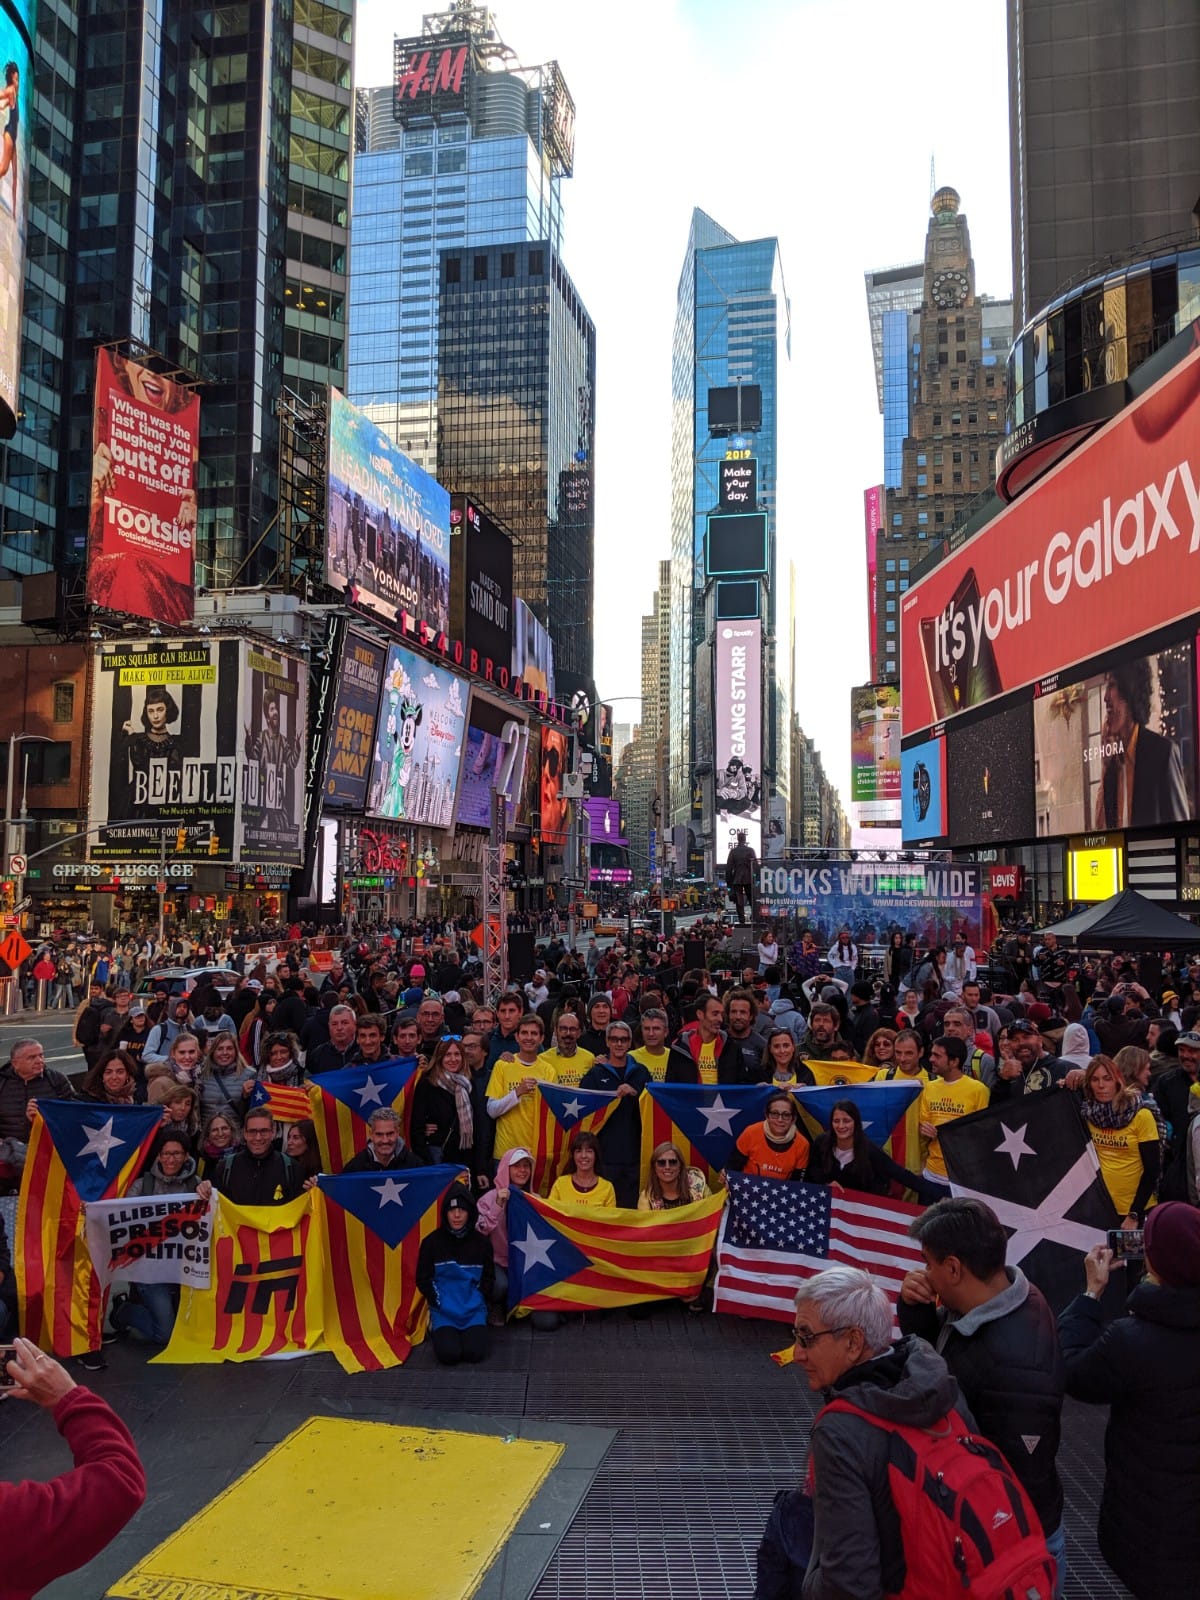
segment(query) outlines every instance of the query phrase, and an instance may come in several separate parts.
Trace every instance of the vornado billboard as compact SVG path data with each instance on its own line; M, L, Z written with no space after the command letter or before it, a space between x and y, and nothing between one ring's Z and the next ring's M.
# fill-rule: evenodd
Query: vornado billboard
M903 733L905 737L1200 611L1200 351L1194 353L903 596L901 603Z
M762 806L761 761L762 733L762 625L758 619L717 623L714 656L714 686L713 707L716 827L715 848L717 864L722 865L740 830L745 832L747 845L761 855Z

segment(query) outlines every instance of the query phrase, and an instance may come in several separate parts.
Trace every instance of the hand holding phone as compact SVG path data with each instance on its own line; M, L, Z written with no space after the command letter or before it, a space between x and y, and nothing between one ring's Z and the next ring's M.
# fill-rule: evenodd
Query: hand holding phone
M1113 1229L1107 1231L1107 1244L1113 1255L1113 1263L1144 1259L1144 1229Z

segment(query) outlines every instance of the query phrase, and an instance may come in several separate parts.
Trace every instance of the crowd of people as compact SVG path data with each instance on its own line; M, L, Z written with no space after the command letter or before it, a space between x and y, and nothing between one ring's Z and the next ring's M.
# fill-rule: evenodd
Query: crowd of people
M1061 1562L1061 1492L1052 1463L1063 1391L1115 1402L1104 1361L1135 1361L1116 1325L1104 1331L1090 1301L1064 1317L1057 1336L1036 1291L1004 1263L1003 1229L951 1199L938 1133L949 1120L1031 1093L1072 1095L1124 1231L1146 1229L1147 1266L1126 1322L1155 1319L1200 1354L1200 1239L1195 1166L1200 1137L1200 967L1175 969L1154 996L1120 958L1069 970L1049 939L1015 993L994 993L982 983L970 949L923 952L866 978L848 930L814 960L803 942L785 967L772 929L734 951L716 920L688 934L705 940L706 965L685 969L681 941L645 936L631 947L571 949L557 936L541 947L532 978L487 1000L478 963L456 929L435 930L419 955L399 932L368 944L349 939L317 966L297 940L266 962L245 954L178 993L169 977L139 994L96 965L74 1019L82 1073L54 1071L35 1036L16 1040L0 1073L0 1184L18 1185L27 1134L40 1097L163 1106L164 1121L137 1193L219 1192L241 1205L280 1205L315 1183L321 1162L313 1122L277 1123L269 1107L252 1104L257 1085L298 1086L349 1065L417 1056L407 1135L394 1110L373 1111L366 1148L347 1170L383 1172L448 1161L465 1167L470 1180L446 1193L439 1227L423 1241L416 1279L431 1308L431 1341L440 1362L481 1361L507 1315L509 1197L533 1178L534 1092L540 1082L616 1093L622 1103L597 1135L577 1135L550 1202L657 1210L687 1205L707 1193L705 1177L668 1141L642 1166L640 1096L650 1082L773 1085L761 1118L738 1137L728 1169L770 1179L914 1198L927 1209L917 1232L928 1268L905 1283L900 1326L927 1343L892 1345L881 1313L869 1315L870 1281L848 1289L844 1315L833 1288L810 1292L797 1311L797 1359L819 1387L858 1394L863 1385L919 1394L912 1424L959 1386L959 1416L996 1442L1027 1489L1054 1558ZM859 1422L839 1412L814 1433L816 1531L802 1591L808 1598L893 1592L897 1547L847 1556L844 1455ZM837 1078L842 1061L850 1078L910 1079L919 1084L920 1160L904 1168L868 1137L853 1097L838 1100L824 1134L807 1133L791 1089ZM137 1285L110 1303L112 1334L158 1345L170 1338L178 1292L169 1286ZM0 1323L14 1316L12 1269L0 1236ZM869 1480L881 1457L860 1442L847 1457ZM823 1483L840 1484L834 1521L822 1520ZM997 1329L1022 1332L1013 1373ZM1108 1275L1112 1257L1092 1253L1088 1283ZM1104 1553L1124 1578L1120 1533ZM539 1330L559 1326L557 1313L537 1312ZM1017 1452L1014 1430L1037 1443ZM864 1490L878 1510L878 1483Z

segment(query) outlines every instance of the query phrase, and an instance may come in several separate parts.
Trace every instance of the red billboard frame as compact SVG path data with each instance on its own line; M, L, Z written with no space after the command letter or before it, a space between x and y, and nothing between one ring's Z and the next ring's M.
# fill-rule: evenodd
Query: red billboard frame
M1200 347L901 597L902 729L905 737L1200 611Z

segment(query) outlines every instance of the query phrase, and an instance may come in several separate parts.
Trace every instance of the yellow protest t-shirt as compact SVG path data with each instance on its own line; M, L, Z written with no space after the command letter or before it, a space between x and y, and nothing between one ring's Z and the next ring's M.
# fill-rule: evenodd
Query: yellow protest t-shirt
M923 1085L927 1085L931 1081L930 1076L925 1068L919 1068L917 1073L913 1074L905 1073L896 1068L886 1067L879 1069L875 1074L875 1081L919 1082Z
M519 1097L516 1106L501 1115L495 1122L494 1155L497 1160L508 1150L517 1147L532 1149L535 1130L534 1098L531 1094ZM553 1066L539 1057L533 1065L527 1065L517 1058L510 1062L498 1060L493 1067L487 1088L487 1099L504 1099L524 1078L532 1077L542 1081L557 1082Z
M549 1199L553 1204L570 1204L592 1207L616 1207L615 1189L610 1181L601 1177L591 1189L583 1191L576 1188L571 1174L565 1174L556 1180L551 1189Z
M716 1054L717 1043L715 1039L701 1045L697 1065L701 1084L715 1085L718 1081Z
M1143 1106L1126 1126L1119 1128L1100 1128L1087 1124L1100 1164L1101 1174L1118 1214L1122 1218L1127 1215L1143 1175L1143 1165L1139 1146L1144 1143L1158 1143L1158 1127L1151 1112Z
M647 1047L643 1046L630 1052L630 1058L645 1067L654 1082L664 1082L670 1052L665 1048L657 1052L651 1052Z
M592 1053L578 1046L573 1055L568 1056L561 1054L557 1047L541 1052L538 1058L539 1066L547 1065L553 1069L552 1080L565 1087L572 1088L579 1087L583 1077L593 1064L596 1058Z
M922 1091L919 1112L920 1120L938 1126L986 1107L990 1100L990 1091L981 1081L965 1076L952 1083L939 1079L931 1080ZM929 1142L925 1160L926 1171L945 1182L949 1180L939 1141L936 1137Z

